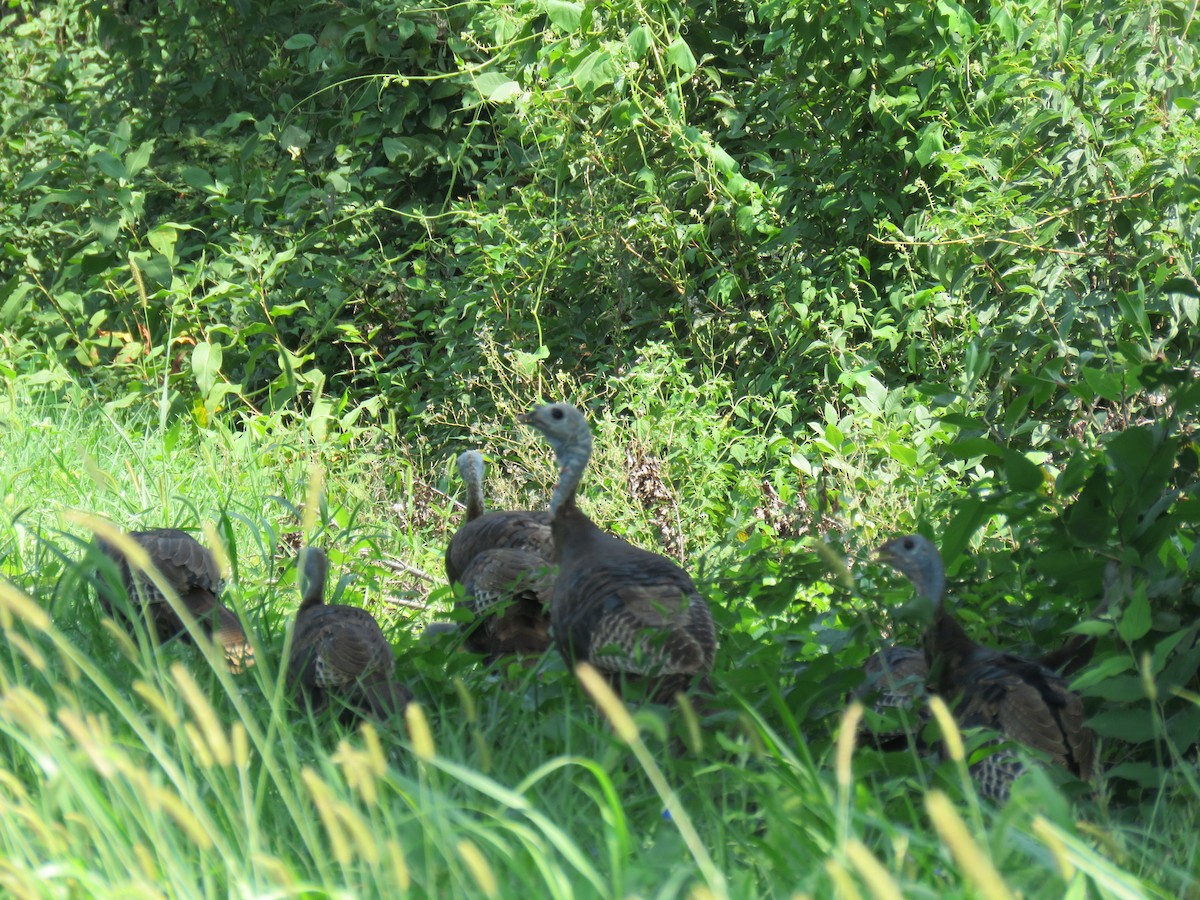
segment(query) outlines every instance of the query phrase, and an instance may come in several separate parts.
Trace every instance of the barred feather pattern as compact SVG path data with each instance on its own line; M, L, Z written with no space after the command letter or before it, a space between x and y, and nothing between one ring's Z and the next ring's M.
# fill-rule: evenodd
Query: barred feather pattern
M332 697L340 698L351 720L357 714L385 720L401 714L412 696L410 690L396 680L394 654L374 616L362 608L324 603L324 588L328 562L323 550L309 546L302 551L304 595L296 617L292 647L287 669L287 684L295 697L306 700L317 710L323 709Z
M466 451L458 457L458 468L467 489L466 520L450 539L444 560L449 584L462 586L464 595L458 606L471 611L474 621L469 625L465 644L468 649L494 659L511 654L540 654L550 646L550 603L555 575L549 514L545 511L515 510L486 511L482 484L484 459L478 451Z
M991 728L1004 738L1036 750L1084 781L1092 777L1095 760L1095 737L1085 724L1086 717L1081 698L1070 690L1064 679L1035 660L985 647L972 640L944 605L945 580L943 563L935 545L921 535L895 537L880 548L880 556L912 581L917 591L935 602L935 614L924 640L926 660L936 677L935 689L949 698L954 698L953 709L961 726ZM1003 754L981 771L986 778L989 795L1006 795L1021 766Z
M243 625L234 612L218 601L224 585L213 554L186 532L179 529L163 528L132 532L127 535L146 552L152 564L201 626L223 648L229 668L235 675L254 665L254 652ZM185 625L164 595L146 574L133 568L117 546L98 539L100 550L116 564L126 596L135 607L139 606L152 624L154 636L161 643L177 637L188 641ZM124 615L111 586L99 577L99 599L106 612L124 621L131 627L137 626Z
M863 665L865 680L855 691L855 697L868 703L879 714L894 710L914 710L920 723L928 720L928 709L924 703L929 672L923 650L903 645L892 645L873 653ZM897 749L907 744L911 731L903 728L871 730L865 721L859 729L859 739L885 749Z
M560 565L551 608L556 647L570 666L586 660L615 681L631 676L661 681L652 695L664 700L675 690L704 679L713 666L718 645L712 612L685 570L666 557L640 548L604 531L578 509L574 495L591 454L591 432L583 413L566 403L545 405L522 417L522 421L540 431L556 452L560 474L550 505L555 562Z

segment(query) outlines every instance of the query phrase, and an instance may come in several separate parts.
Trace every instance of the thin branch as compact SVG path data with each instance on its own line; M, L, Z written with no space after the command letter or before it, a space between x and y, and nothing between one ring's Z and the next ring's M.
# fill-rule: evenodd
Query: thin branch
M378 560L383 566L395 572L399 572L412 575L431 583L435 583L440 580L422 570L400 560L389 557L382 557Z
M1039 250L1065 256L1081 257L1091 255L1086 251L1074 251L1042 246L1038 244L1018 241L986 234L977 234L968 237L926 241L909 239L901 240L886 239L873 235L869 236L871 240L883 245L911 247L916 246L946 246L993 242L1030 250ZM1008 231L1007 234L1026 234L1058 219L1062 219L1075 212L1075 208L1067 208L1046 216L1025 228ZM1090 205L1111 204L1140 198L1150 194L1148 190L1126 195L1114 195L1093 200Z
M386 606L393 607L400 607L422 611L426 611L432 608L429 604L423 601L412 600L397 596L387 595L383 595L381 602Z

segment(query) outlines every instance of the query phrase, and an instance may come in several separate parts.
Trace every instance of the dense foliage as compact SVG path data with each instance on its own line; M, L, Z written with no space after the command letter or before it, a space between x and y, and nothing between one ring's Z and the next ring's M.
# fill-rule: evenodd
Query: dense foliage
M338 494L325 529L357 547L403 546L409 566L433 573L451 512L444 475L451 454L480 440L496 455L499 502L540 503L547 465L509 423L535 399L566 396L595 410L599 450L590 490L598 517L641 544L662 546L701 573L723 621L721 685L744 704L736 748L771 771L808 772L790 753L808 741L820 762L855 667L883 634L913 635L921 617L899 609L909 592L866 564L831 576L830 558L862 558L883 532L920 527L939 538L967 629L995 645L1055 647L1069 626L1100 636L1096 658L1078 681L1104 742L1105 838L1148 883L1177 884L1192 844L1155 849L1149 836L1194 811L1200 656L1200 462L1194 436L1200 392L1198 24L1192 6L1172 1L854 4L522 1L186 4L175 0L17 2L0 14L0 420L14 464L4 475L4 573L38 599L49 591L56 623L75 614L58 578L74 570L58 509L88 507L124 523L223 520L226 540L272 578L310 460L325 464ZM819 889L787 865L791 830L759 838L760 806L780 786L771 775L721 813L746 825L738 854L758 855L757 879ZM873 800L906 822L917 817L890 760L876 760ZM204 496L166 462L177 453L228 488ZM81 448L56 437L76 427L111 428L108 443ZM269 634L281 634L281 605L259 595L254 606ZM98 491L67 492L53 474L83 471ZM437 657L472 688L487 692L470 664ZM548 753L574 753L571 732L547 736ZM813 827L813 854L847 837ZM608 885L615 893L655 882L647 874ZM445 681L431 700L451 708L460 698ZM240 465L263 473L238 491ZM807 803L824 788L791 784Z

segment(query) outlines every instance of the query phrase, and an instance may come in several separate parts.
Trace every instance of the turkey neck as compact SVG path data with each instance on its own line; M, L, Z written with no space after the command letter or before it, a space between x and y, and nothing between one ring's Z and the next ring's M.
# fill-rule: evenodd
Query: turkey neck
M551 525L556 561L579 552L597 536L604 533L577 506L576 499L578 486L592 454L592 438L590 430L586 426L558 448L556 454L559 467L559 479L553 492L550 504Z
M468 522L480 517L486 512L486 508L482 485L483 475L483 463L482 456L477 453L469 452L459 459L459 471L466 487L466 515L464 521Z
M961 686L961 676L968 663L981 648L968 635L952 614L939 604L936 609L934 619L925 636L924 646L926 661L935 676L939 692L949 694Z
M328 560L323 551L313 548L307 548L304 553L304 557L301 574L303 589L302 599L298 609L298 613L324 604L324 592L327 573Z
M955 617L945 607L945 570L940 558L926 559L920 570L909 574L919 594L933 601L935 607L934 618L925 635L924 646L926 661L936 678L938 689L943 693L953 691L958 685L964 666L979 647L967 634Z
M585 422L580 429L556 448L556 455L559 468L559 479L553 492L550 504L550 512L552 519L557 519L559 512L575 507L576 495L580 481L592 454L593 443L590 430Z

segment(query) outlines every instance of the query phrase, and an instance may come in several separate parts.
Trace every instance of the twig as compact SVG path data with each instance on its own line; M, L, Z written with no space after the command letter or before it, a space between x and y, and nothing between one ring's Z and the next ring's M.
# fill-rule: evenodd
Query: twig
M383 595L382 600L383 604L387 606L394 606L423 611L429 610L431 608L429 604L423 601L411 600L397 596Z
M436 583L438 579L421 570L402 561L389 557L382 557L378 560L382 565L396 572L401 572L415 576L431 583Z

